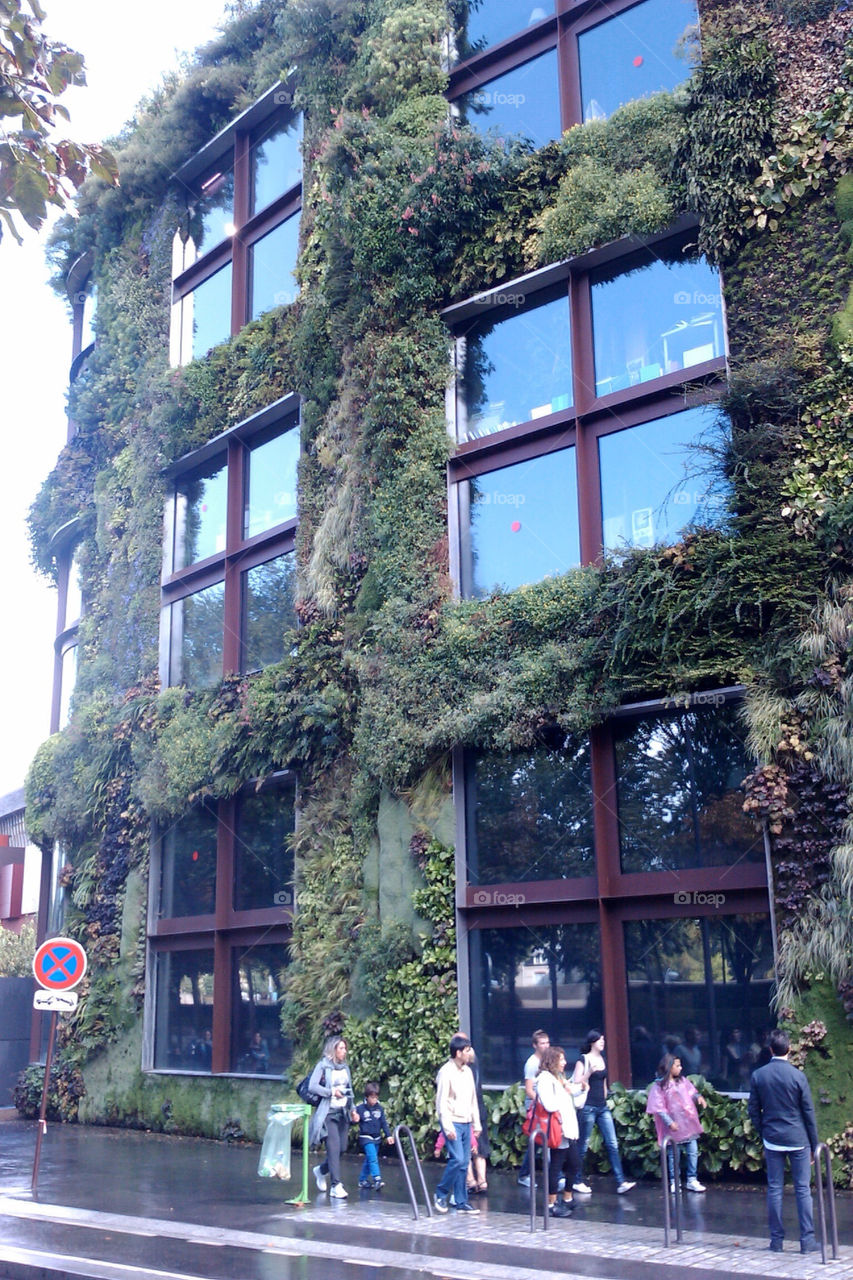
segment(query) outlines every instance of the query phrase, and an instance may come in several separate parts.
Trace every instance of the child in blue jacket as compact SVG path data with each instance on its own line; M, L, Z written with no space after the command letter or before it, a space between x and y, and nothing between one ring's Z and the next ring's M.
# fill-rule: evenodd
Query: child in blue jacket
M365 1088L365 1101L354 1109L358 1113L359 1133L359 1144L364 1153L364 1159L359 1178L359 1187L363 1189L378 1189L383 1186L378 1159L378 1148L384 1135L389 1144L393 1144L394 1139L390 1133L383 1107L379 1102L379 1087L377 1082L367 1081Z

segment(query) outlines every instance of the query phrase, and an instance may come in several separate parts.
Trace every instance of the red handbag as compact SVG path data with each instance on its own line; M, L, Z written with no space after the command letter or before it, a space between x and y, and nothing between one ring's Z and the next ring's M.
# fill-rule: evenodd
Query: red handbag
M549 1112L537 1097L533 1107L528 1112L521 1129L528 1137L532 1136L537 1144L541 1145L544 1139L550 1149L559 1148L563 1138L562 1121L559 1111Z

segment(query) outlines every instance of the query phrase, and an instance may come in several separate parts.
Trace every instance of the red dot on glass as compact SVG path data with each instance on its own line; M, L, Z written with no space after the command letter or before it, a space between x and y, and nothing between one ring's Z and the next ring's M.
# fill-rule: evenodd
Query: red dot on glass
M515 533L519 532L521 529L521 522L516 520L512 522L511 527L511 531Z
M638 68L643 65L644 60L641 55L637 55L633 60L633 66Z
M199 855L198 851L193 851L192 855L191 856L193 861L198 861L199 857Z

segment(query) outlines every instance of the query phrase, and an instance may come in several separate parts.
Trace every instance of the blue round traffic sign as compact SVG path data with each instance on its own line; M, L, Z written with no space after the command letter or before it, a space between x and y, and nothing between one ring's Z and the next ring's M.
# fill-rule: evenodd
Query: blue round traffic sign
M81 944L74 939L59 937L45 941L37 948L33 961L33 970L36 980L43 989L58 991L70 989L77 985L84 976L87 966L87 955Z

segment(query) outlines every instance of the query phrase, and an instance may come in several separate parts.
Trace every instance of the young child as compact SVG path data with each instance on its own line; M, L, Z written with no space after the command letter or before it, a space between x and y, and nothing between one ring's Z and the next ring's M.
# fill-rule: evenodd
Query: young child
M681 1059L671 1054L665 1054L658 1067L658 1077L649 1089L646 1112L653 1116L659 1143L668 1135L686 1148L687 1176L686 1189L693 1192L705 1192L705 1187L697 1179L698 1153L698 1135L704 1131L697 1112L697 1102L704 1109L708 1104L689 1079L683 1076ZM670 1190L675 1191L675 1174L672 1148L668 1152Z
M379 1189L385 1185L381 1177L378 1159L378 1148L383 1136L390 1145L395 1141L389 1130L384 1110L378 1100L379 1084L369 1080L365 1087L365 1101L355 1108L358 1115L360 1146L364 1153L364 1159L360 1173L358 1185L363 1189Z

